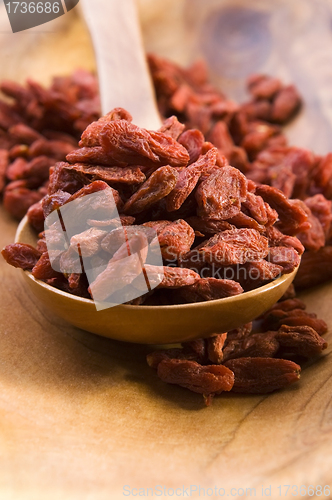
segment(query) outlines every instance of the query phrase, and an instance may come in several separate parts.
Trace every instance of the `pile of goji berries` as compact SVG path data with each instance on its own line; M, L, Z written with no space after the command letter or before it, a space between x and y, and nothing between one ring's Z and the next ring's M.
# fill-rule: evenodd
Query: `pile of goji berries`
M79 243L81 255L87 258L83 265L92 270L96 258L103 252L111 264L117 250L114 244L113 234L117 234L116 222L107 211L114 201L123 225L155 229L162 255L164 278L155 289L135 300L135 305L167 305L205 301L235 295L262 285L283 274L292 272L298 265L304 249L301 243L293 234L309 227L306 213L301 206L293 205L281 191L249 181L238 169L229 165L226 158L196 130L184 131L184 127L174 116L166 120L159 131L148 131L133 124L127 111L117 108L87 127L82 136L79 148L67 154L67 162L59 162L51 168L47 195L28 209L28 220L37 231L41 231L37 249L31 249L30 259L28 245L22 252L22 244L9 245L2 253L10 264L31 270L34 277L77 295L87 296L98 288L107 290L106 282L112 278L107 268L89 286L84 273L60 273L52 267L46 244L54 243L54 248L58 249L59 233L53 226L43 232L45 218L54 210L92 193L104 192L105 211L99 205L91 206L87 220L80 221L80 230L71 241L69 248L61 253L60 269L71 269L70 262L76 257ZM154 267L143 261L152 273Z
M55 77L48 89L29 79L25 86L9 81L3 81L0 85L0 90L9 99L0 101L0 194L3 193L3 203L7 211L14 217L19 220L25 215L29 207L40 200L47 192L50 167L60 160L64 160L67 154L75 148L83 131L89 124L100 116L100 109L98 83L93 75L83 70L78 70L69 77Z
M207 141L211 141L228 160L230 164L245 174L247 178L257 183L271 186L280 190L307 213L311 227L302 232L297 232L297 236L305 247L305 251L295 283L298 289L316 285L332 278L332 229L331 225L332 173L332 152L323 157L308 150L288 145L286 136L282 132L282 125L286 125L297 113L301 107L301 99L294 85L284 86L277 78L261 75L253 75L248 78L247 88L252 100L237 106L209 83L205 62L198 62L188 69L184 69L169 61L150 55L149 62L160 109L164 117L176 115L187 128L197 128L203 133Z

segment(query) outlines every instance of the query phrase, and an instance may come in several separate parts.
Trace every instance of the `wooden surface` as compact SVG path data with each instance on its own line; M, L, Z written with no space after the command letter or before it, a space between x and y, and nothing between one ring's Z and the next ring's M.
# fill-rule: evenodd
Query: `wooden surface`
M280 498L277 485L332 485L332 404L331 400L332 384L331 346L319 361L303 370L300 383L288 390L265 397L228 395L216 398L212 407L204 408L200 396L180 388L163 384L145 362L146 347L125 344L101 338L66 325L38 305L28 293L19 271L8 266L0 260L0 500L91 500L121 499L130 488L199 488L226 488L225 496L231 496L230 488L256 488L256 498L264 498L260 488L271 488L271 498ZM19 34L22 43L15 46L16 70L5 53L10 35L0 34L0 59L6 57L8 64L1 65L1 75L21 78L29 74L41 80L74 67L79 60L80 66L93 67L91 48L83 27L74 15L60 28L58 24L54 33ZM332 285L326 285L305 295L309 310L315 311L332 325ZM13 241L16 224L0 207L0 248ZM65 44L71 47L77 58L62 52ZM31 50L41 40L30 61L29 36ZM289 492L287 498L301 498ZM326 337L332 343L330 332Z

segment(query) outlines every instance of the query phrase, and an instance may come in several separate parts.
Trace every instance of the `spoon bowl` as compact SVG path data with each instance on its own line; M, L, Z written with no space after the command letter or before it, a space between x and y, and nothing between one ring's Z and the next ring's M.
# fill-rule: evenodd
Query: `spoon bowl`
M167 344L187 341L208 336L216 333L229 331L252 320L267 311L285 292L296 276L297 268L292 273L284 275L270 283L253 290L236 296L204 302L166 306L143 306L120 305L99 311L97 311L93 301L66 293L34 278L30 272L22 270L24 278L37 300L44 306L69 323L79 328L108 338L135 343L158 344ZM21 222L17 230L15 241L35 245L37 240L36 235L25 217Z

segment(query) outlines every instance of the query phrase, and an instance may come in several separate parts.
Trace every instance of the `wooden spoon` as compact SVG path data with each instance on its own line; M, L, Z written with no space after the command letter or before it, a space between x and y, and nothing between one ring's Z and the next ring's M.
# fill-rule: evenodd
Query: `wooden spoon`
M255 290L233 297L206 302L169 306L135 306L121 305L97 312L94 301L72 295L61 291L35 279L30 272L24 272L25 279L40 302L73 325L91 332L115 339L131 342L161 344L179 342L208 336L217 332L225 332L251 321L271 307L284 293L294 278L297 270ZM134 123L149 129L157 129L161 124L148 71L139 30L139 24L134 0L82 0L83 11L94 43L98 68L103 114L118 106L126 108L133 116ZM25 216L18 228L16 238L17 242L36 244L36 238Z
M161 121L157 107L152 84L147 64L143 46L135 0L81 0L85 20L89 29L94 47L98 71L99 83L101 97L102 111L104 115L116 107L122 107L131 113L135 124L151 130L159 129Z

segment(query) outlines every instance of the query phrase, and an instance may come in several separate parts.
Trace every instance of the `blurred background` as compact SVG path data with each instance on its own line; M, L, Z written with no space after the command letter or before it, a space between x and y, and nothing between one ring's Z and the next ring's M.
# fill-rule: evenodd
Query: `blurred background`
M301 115L285 130L292 144L308 148L320 154L326 153L332 150L332 6L331 0L181 0L139 0L145 45L148 51L155 51L159 54L185 65L200 57L206 59L212 81L230 97L242 103L246 98L244 81L248 75L256 72L265 73L282 78L284 82L295 83L304 99L305 107Z

